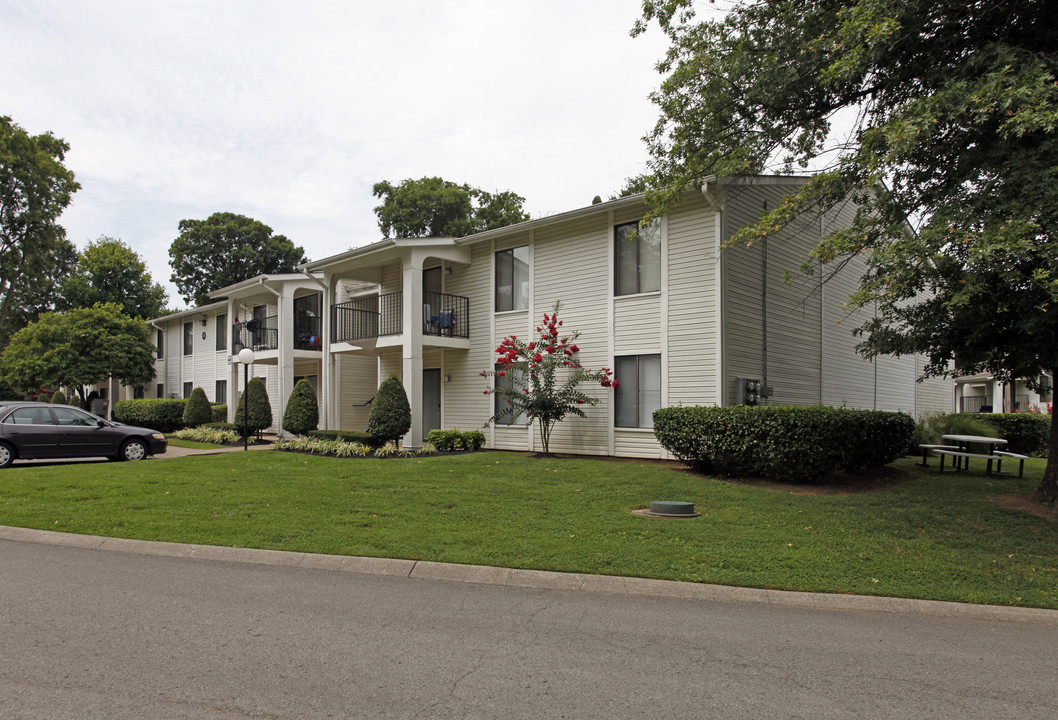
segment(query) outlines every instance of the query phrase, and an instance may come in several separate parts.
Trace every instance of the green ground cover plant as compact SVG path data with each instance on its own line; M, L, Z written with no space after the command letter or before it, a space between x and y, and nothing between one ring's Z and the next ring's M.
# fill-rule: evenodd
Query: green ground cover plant
M644 577L815 592L852 593L1058 609L1058 523L1053 512L1026 501L1042 475L1043 460L1029 460L1025 479L923 473L906 458L887 470L854 476L853 493L845 486L798 487L762 481L740 482L714 479L667 464L578 458L534 458L524 453L482 452L462 455L354 461L281 452L238 453L126 463L15 466L0 473L0 524L128 538ZM630 513L656 499L693 501L703 516L690 520L651 519Z

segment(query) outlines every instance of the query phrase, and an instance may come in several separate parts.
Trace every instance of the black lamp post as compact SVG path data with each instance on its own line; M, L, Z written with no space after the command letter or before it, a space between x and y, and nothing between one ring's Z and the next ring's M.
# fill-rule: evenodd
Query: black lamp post
M242 363L244 368L244 393L243 397L244 407L243 419L244 451L248 449L248 408L249 404L248 389L248 373L249 365L253 363L255 359L255 355L252 349L244 347L237 355L238 361Z

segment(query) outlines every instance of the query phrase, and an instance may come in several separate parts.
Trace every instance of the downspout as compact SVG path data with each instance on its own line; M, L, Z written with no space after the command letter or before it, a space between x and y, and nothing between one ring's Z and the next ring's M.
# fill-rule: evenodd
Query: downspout
M763 397L770 403L770 394L767 390L768 386L768 335L767 310L768 253L768 236L761 239L762 247L762 262L763 266L762 287L762 324L762 379L761 388ZM768 208L767 199L762 204L762 211L766 212Z

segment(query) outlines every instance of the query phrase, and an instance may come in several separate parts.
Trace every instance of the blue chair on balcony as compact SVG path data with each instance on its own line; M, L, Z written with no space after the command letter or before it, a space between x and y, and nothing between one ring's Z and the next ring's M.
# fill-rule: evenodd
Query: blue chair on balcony
M454 314L452 310L441 310L437 320L437 325L439 330L439 334L447 334L450 338L453 334Z

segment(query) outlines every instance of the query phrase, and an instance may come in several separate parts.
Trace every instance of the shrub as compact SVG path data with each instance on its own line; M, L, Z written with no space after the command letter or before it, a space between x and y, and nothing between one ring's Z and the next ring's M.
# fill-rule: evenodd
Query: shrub
M242 427L236 423L222 422L211 422L200 426L205 429L226 430L241 433Z
M244 404L248 395L248 429L257 433L270 427L273 421L271 408L264 382L261 378L254 377L249 380L246 390L241 394L234 421L241 428L244 423Z
M311 438L315 438L333 440L341 440L350 443L357 443L365 445L373 449L378 447L386 441L381 442L374 436L367 432L346 430L311 430L306 434Z
M319 414L316 394L311 382L306 379L301 379L295 386L291 394L284 412L282 424L283 429L291 433L302 435L317 428L319 419Z
M211 421L217 423L223 423L227 421L227 405L223 403L211 403Z
M146 399L124 400L115 403L112 416L115 421L131 425L139 426L165 433L173 432L182 428L184 409L187 401L183 399L173 399L159 398L157 399Z
M991 428L991 433L1007 440L1008 444L1000 449L1037 457L1045 457L1047 454L1051 429L1051 416L1046 414L1030 413L1004 413L1002 414L985 414L975 415Z
M183 427L192 428L212 421L212 411L208 400L204 392L201 388L195 387L185 405L183 416Z
M193 428L187 428L173 433L173 437L198 442L202 442L225 445L234 445L241 442L241 434L232 430L212 428L204 425Z
M465 432L458 430L444 430L436 429L429 432L427 440L437 451L478 450L484 445L485 437L479 430Z
M50 402L53 404L68 404L66 395L64 394L62 390L56 390L56 391L51 398Z
M368 431L382 444L389 442L397 442L411 429L411 413L410 406L406 393L400 380L394 376L384 381L378 389L369 418Z
M776 479L807 483L823 481L839 469L880 465L899 457L908 446L914 427L912 418L899 413L849 410L825 407L736 407L676 407L659 409L654 415L655 433L661 444L678 458L701 471L735 474L754 474Z

